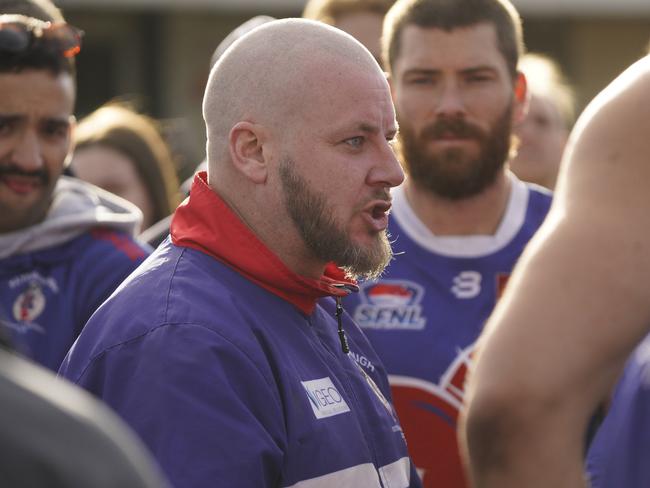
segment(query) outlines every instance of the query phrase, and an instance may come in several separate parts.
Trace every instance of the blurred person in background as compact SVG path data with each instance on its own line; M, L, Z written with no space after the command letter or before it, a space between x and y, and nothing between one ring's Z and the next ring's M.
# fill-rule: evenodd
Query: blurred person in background
M131 205L79 180L61 175L69 159L74 121L73 111L76 91L74 55L80 50L80 32L64 22L62 15L50 2L24 0L20 2L0 0L0 14L17 12L42 17L4 16L0 25L0 324L16 348L26 356L51 369L57 370L63 358L89 317L133 269L144 260L149 251L136 243L133 237L140 223L140 213Z
M394 2L394 0L309 0L303 11L303 18L320 21L338 28L350 34L362 43L373 55L381 66L381 49L380 42L384 17Z
M80 121L72 134L74 149L71 165L74 174L79 178L100 187L129 201L137 206L143 212L143 221L142 228L145 230L158 221L172 214L180 200L179 183L171 154L153 119L138 113L126 105L110 103L101 107Z
M573 91L566 81L557 63L549 57L535 53L528 53L520 60L519 69L526 75L530 97L528 111L524 119L514 127L514 133L519 138L516 155L510 161L510 169L522 180L538 184L552 190L555 184L564 149L575 117L575 103Z
M3 415L0 428L0 484L17 488L55 487L60 488L96 487L162 488L168 486L141 444L113 413L76 387L59 380L50 371L14 354L14 347L53 369L100 299L107 296L144 253L121 231L102 231L101 236L89 236L93 212L97 226L112 227L111 218L118 215L124 224L134 220L124 213L119 213L88 187L59 177L69 150L75 89L73 57L80 47L78 31L66 24L60 11L49 0L0 0L0 395Z
M526 77L516 69L523 46L520 17L508 0L398 0L386 16L383 39L385 66L388 72L400 130L397 151L408 177L393 193L394 201L389 227L395 258L379 280L362 283L360 294L346 298L356 321L362 327L387 368L396 407L414 461L427 487L460 488L466 486L456 439L456 421L463 402L465 374L484 323L496 303L523 248L544 219L551 202L550 192L520 181L506 167L512 150L512 128L525 114L527 96Z
M0 395L3 415L0 421L0 482L4 488L165 488L169 486L153 460L140 441L113 412L86 392L57 377L49 371L12 353L2 345L0 349Z

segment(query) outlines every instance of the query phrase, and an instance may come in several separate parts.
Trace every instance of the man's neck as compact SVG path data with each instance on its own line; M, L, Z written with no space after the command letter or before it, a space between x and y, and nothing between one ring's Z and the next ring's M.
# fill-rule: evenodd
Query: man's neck
M216 193L247 228L294 273L308 278L319 279L323 274L327 263L316 259L307 249L301 236L282 205L274 206L270 200L263 197L256 198L256 194L248 187L243 187L223 177L211 185L212 190ZM268 219L269 214L276 215L273 219ZM247 195L247 198L241 198L240 195ZM270 210L271 206L275 210ZM261 213L260 209L265 209Z
M511 189L511 180L505 169L490 186L486 188L480 193L464 199L452 200L438 196L429 191L418 186L409 179L404 183L406 197L415 214L432 233L439 236L452 235L492 235L496 233L506 209Z

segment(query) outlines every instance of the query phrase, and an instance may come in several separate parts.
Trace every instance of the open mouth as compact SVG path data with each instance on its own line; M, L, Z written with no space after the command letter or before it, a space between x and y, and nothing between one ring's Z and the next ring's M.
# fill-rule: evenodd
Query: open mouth
M370 223L374 231L382 231L387 228L388 222L388 214L390 210L391 206L390 202L378 202L374 203L367 208L366 213L369 217Z
M373 218L379 219L384 217L389 211L391 206L388 202L383 204L378 204L373 206L371 212L371 216L372 214Z

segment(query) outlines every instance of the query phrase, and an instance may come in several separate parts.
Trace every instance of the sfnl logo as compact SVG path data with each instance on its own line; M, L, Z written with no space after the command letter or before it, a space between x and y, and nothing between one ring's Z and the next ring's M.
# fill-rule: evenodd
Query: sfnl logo
M329 377L301 382L306 392L312 409L316 418L320 419L329 417L351 411L349 407L336 388Z

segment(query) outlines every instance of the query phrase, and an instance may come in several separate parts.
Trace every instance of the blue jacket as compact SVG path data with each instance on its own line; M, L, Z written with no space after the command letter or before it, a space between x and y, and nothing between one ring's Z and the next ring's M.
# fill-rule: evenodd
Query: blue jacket
M51 207L44 221L36 225L11 233L0 235L0 328L19 352L54 371L58 369L66 353L93 312L148 255L149 249L136 244L132 236L141 218L128 203L97 188L74 179L62 177L55 190Z
M147 444L175 487L363 487L420 487L420 482L408 457L404 436L390 404L390 393L384 369L363 335L347 314L342 317L352 353L344 355L337 331L334 297L345 294L337 285L350 286L334 266L318 281L295 275L250 232L204 181L204 173L195 179L190 199L177 210L172 225L172 243L168 239L92 317L62 367L61 374L102 398L128 422Z

